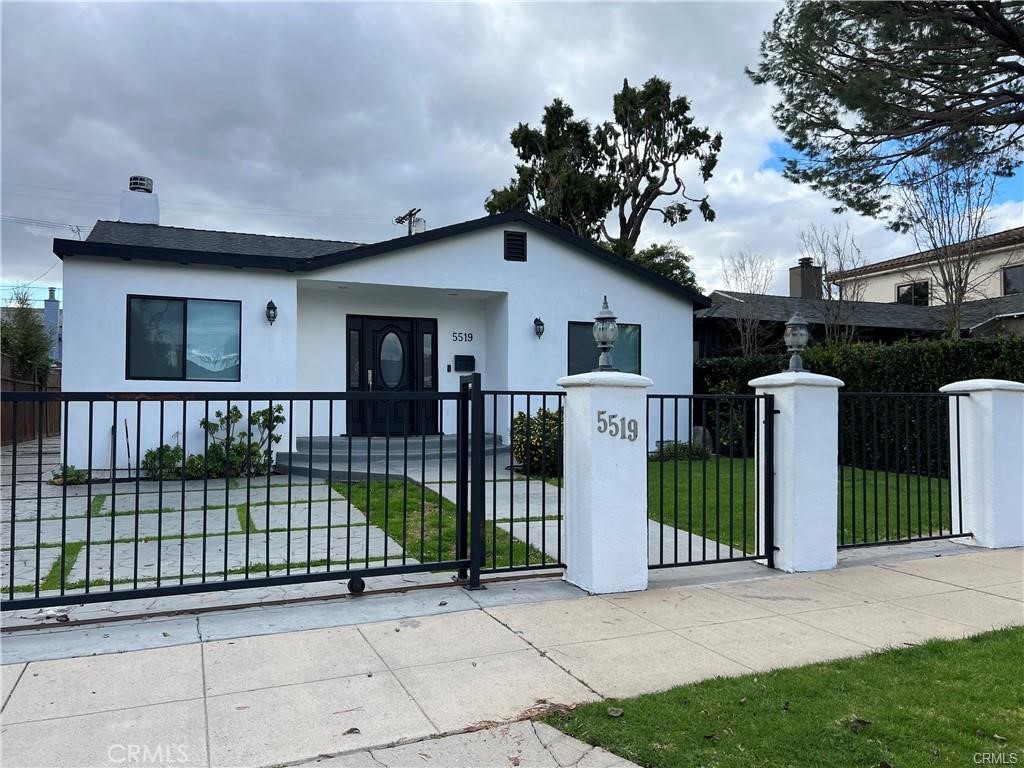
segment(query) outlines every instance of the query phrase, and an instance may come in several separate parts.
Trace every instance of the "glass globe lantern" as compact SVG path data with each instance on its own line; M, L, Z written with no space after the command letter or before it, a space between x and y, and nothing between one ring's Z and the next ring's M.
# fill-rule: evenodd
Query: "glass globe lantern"
M617 371L613 364L611 351L618 336L617 316L609 309L607 296L604 296L602 309L595 318L593 333L597 348L600 353L597 371Z
M803 367L801 352L807 347L809 340L809 325L798 311L786 323L783 337L786 348L791 354L788 371L795 372L801 372L807 370Z

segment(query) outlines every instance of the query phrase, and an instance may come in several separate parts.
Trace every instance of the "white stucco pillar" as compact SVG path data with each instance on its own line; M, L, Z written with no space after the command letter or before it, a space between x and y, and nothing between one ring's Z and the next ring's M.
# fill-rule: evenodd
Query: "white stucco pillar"
M963 394L968 396L950 398L950 415L951 491L954 519L962 512L963 531L971 531L977 544L991 548L1024 546L1024 383L1004 380L978 379L957 382L941 387L939 391L949 394Z
M833 569L837 563L838 389L845 384L837 378L805 372L784 372L755 379L749 382L759 395L774 394L774 524L775 568L789 572ZM758 454L758 474L760 489L763 495L766 473L765 430L761 430Z
M592 372L560 378L556 384L566 390L564 421L565 547L566 580L591 593L608 593L645 590L648 582L646 389L653 383L647 377L616 372Z

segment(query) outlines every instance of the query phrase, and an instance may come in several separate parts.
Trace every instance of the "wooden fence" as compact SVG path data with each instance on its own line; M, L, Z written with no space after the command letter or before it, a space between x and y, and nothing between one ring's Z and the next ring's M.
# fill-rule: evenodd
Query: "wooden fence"
M17 409L16 422L13 404L0 396L0 442L6 445L10 443L16 438L18 442L33 440L38 437L39 418L38 405L29 403L21 403ZM0 392L23 391L34 391L39 390L36 382L18 378L13 373L12 361L5 355L0 355ZM58 401L43 404L43 433L47 437L60 435L61 423L61 407ZM45 391L61 392L61 369L51 368Z

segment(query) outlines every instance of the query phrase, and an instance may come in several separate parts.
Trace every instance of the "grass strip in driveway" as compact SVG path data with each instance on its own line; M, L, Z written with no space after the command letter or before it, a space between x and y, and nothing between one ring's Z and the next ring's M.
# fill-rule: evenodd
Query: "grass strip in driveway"
M456 522L455 505L434 492L411 481L394 480L389 482L377 481L353 483L351 487L351 501L365 512L370 523L386 532L389 537L401 545L409 557L424 563L449 561L455 559L456 547ZM538 550L505 531L496 529L489 517L485 522L486 550L484 568L501 568L554 562ZM344 495L349 491L346 483L336 483L335 490ZM336 513L339 517L345 514L344 504L339 504ZM393 564L402 557L389 554L388 563Z
M1024 662L1024 628L1011 628L956 641L935 641L858 658L730 678L718 678L636 698L605 701L546 716L547 722L575 737L649 768L836 766L851 766L904 768L1024 763L1024 687L1020 684ZM608 714L611 706L622 711L616 718Z

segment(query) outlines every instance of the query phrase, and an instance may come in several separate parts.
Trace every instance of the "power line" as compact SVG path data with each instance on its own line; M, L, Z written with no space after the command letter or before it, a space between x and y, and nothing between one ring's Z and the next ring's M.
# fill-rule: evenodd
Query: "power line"
M276 216L291 216L307 218L348 219L363 220L383 220L391 218L373 214L351 213L332 213L293 209L284 209L255 206L219 206L204 202L184 201L166 199L161 201L161 207L171 210L179 210L185 212L204 212L271 215ZM118 194L91 191L3 182L5 186L23 187L29 189L73 193L111 198L118 198ZM37 195L20 192L6 192L11 196L85 204L100 204L99 200L77 200L72 198Z

